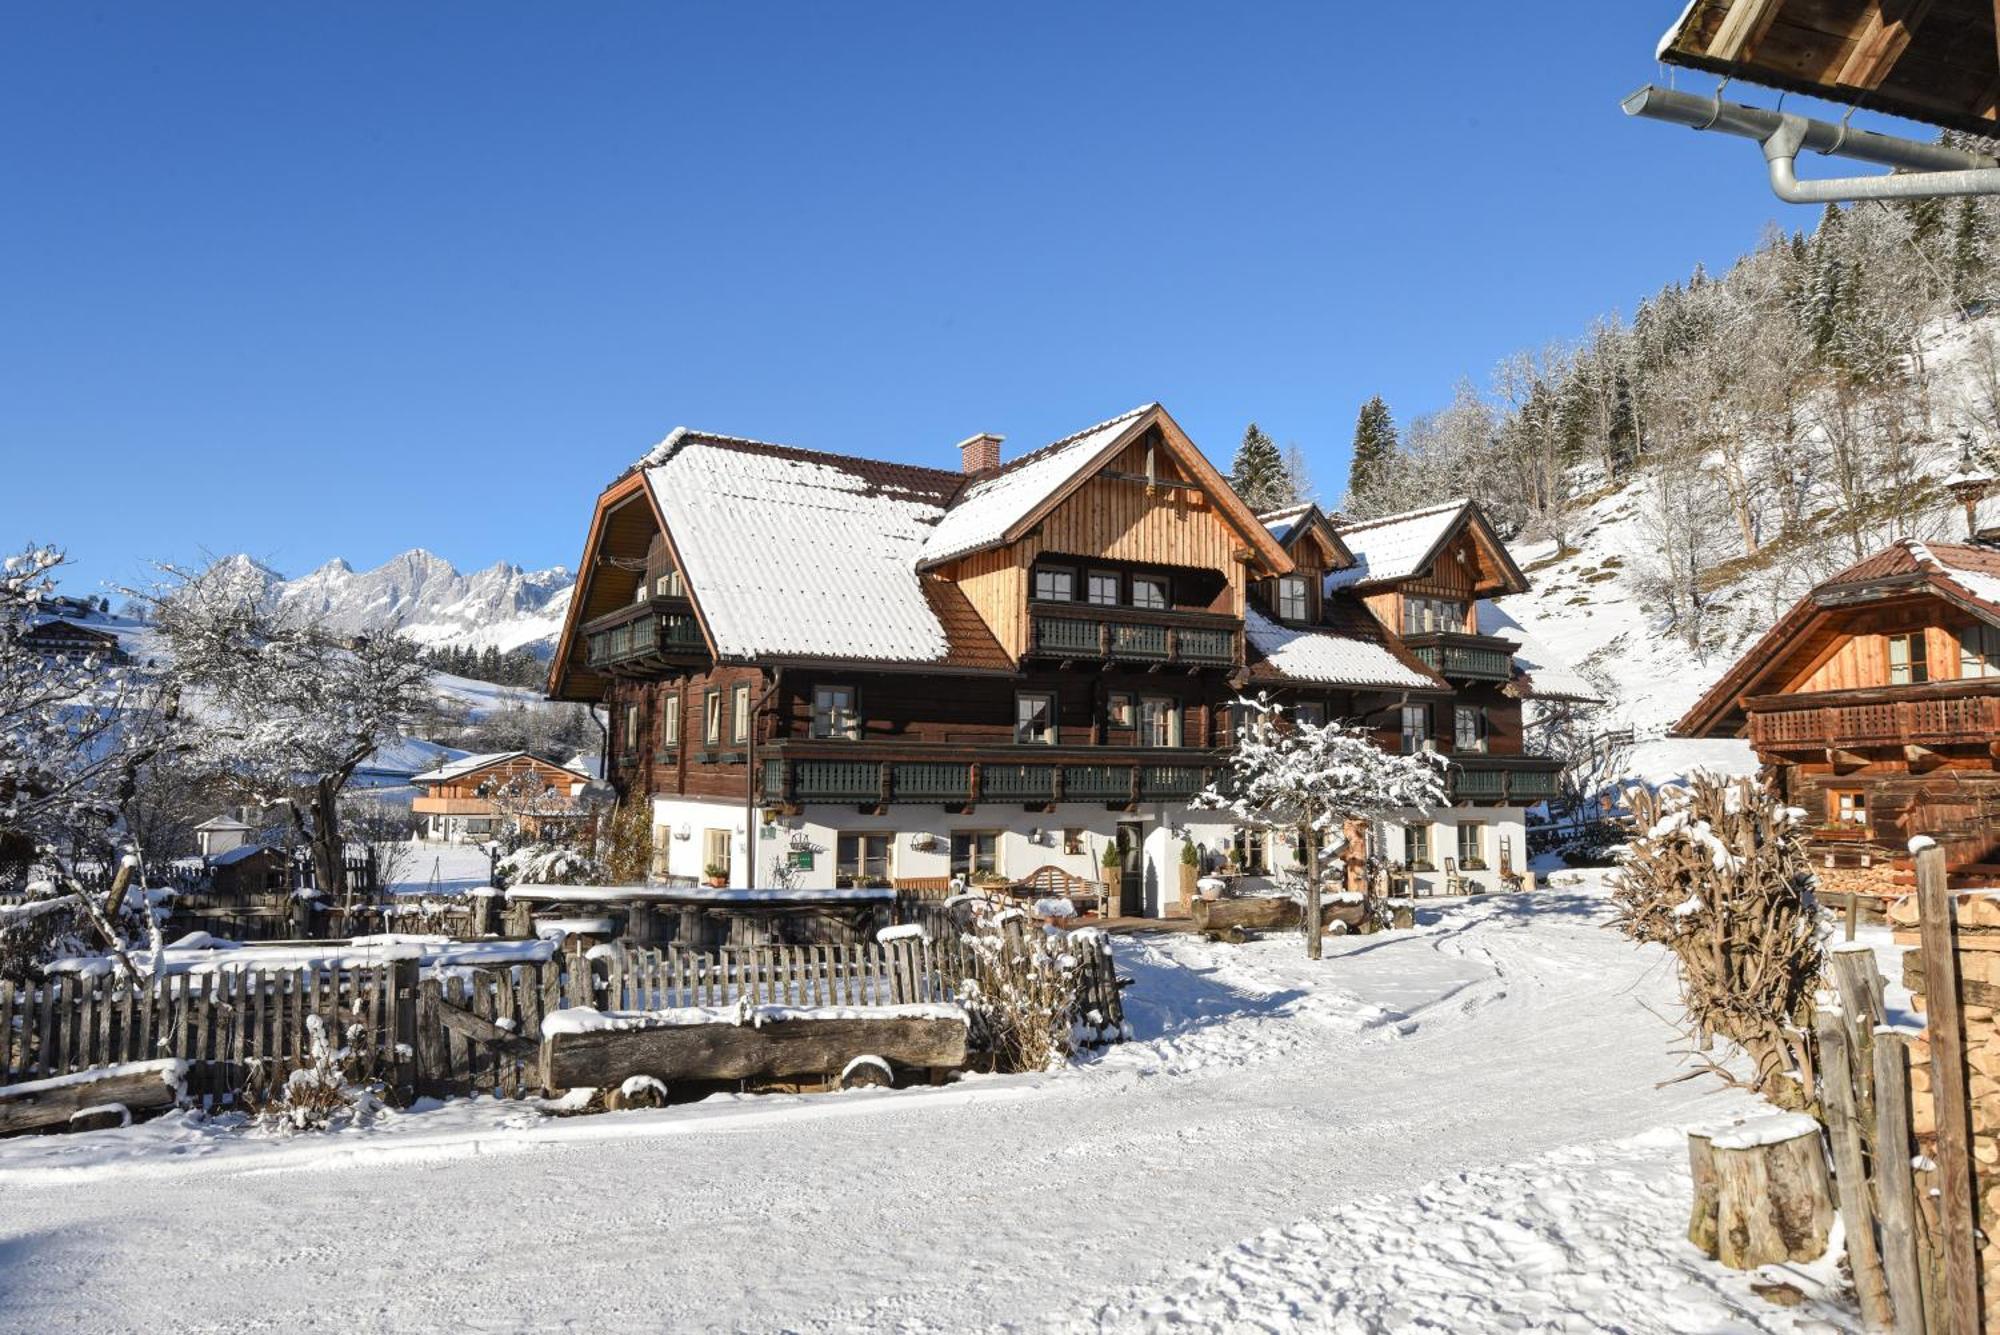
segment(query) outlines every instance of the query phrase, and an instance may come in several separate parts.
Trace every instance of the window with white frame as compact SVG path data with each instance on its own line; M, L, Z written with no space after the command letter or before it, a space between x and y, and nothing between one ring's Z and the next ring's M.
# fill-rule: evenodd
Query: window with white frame
M1139 739L1141 745L1152 747L1177 747L1181 745L1181 712L1177 701L1163 697L1141 697Z
M1015 739L1018 744L1053 745L1057 742L1056 698L1052 693L1023 693L1016 695L1016 726Z
M1120 604L1122 580L1116 572L1090 571L1087 582L1087 600L1091 605L1114 606Z
M731 735L733 743L740 744L748 741L751 723L750 687L746 684L738 684L733 688L731 700Z
M659 576L655 582L655 596L678 598L684 596L684 584L682 574L677 568Z
M1858 788L1828 788L1826 792L1829 823L1841 827L1867 827L1869 823L1868 803L1866 790Z
M1457 859L1462 869L1483 870L1486 866L1484 850L1485 827L1482 822L1460 822L1457 828Z
M1460 752L1484 752L1487 748L1487 718L1485 709L1481 706L1460 704L1454 707L1454 750Z
M732 834L730 830L712 828L703 830L704 874L728 877L732 863Z
M1960 677L1965 678L2000 677L2000 627L1980 623L1958 631L1960 651Z
M667 691L660 696L660 710L659 745L662 750L677 750L680 738L680 720L681 700L678 691Z
M890 883L893 834L884 832L839 833L836 843L836 883L843 886L886 886Z
M1269 872L1268 849L1268 839L1266 831L1256 828L1238 827L1232 838L1232 858L1240 872L1252 875L1263 875Z
M1277 580L1277 612L1280 619L1296 622L1307 621L1310 615L1307 579L1297 576L1283 576Z
M855 689L851 686L839 685L821 685L815 687L810 736L817 739L858 739L859 731Z
M642 709L638 703L626 705L624 720L624 750L628 756L636 753L639 749L642 726Z
M1042 567L1036 569L1034 579L1034 596L1037 600L1067 602L1075 600L1075 573L1071 569Z
M1422 704L1407 704L1401 707L1401 750L1405 755L1433 749L1429 724L1429 706Z
M1422 596L1406 596L1403 601L1403 633L1407 635L1426 634L1445 632L1464 633L1467 627L1467 606L1466 601Z
M1134 714L1133 695L1116 691L1108 696L1107 705L1107 726L1115 728L1130 728L1134 726Z
M1431 829L1428 824L1411 824L1404 827L1404 862L1408 868L1427 870L1433 869L1432 858Z
M1141 609L1166 610L1170 605L1169 587L1165 578L1153 576L1135 576L1132 580L1132 605Z
M710 690L705 693L704 705L703 736L705 745L713 747L720 744L723 724L723 694L717 690Z

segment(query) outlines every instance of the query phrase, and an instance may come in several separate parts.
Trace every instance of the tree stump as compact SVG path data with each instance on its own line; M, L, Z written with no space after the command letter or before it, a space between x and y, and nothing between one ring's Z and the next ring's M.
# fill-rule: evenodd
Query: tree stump
M1733 1268L1747 1270L1770 1263L1812 1261L1826 1252L1834 1212L1828 1170L1817 1121L1803 1114L1774 1114L1707 1133L1716 1202L1716 1259ZM1690 1238L1700 1246L1697 1223L1690 1222Z

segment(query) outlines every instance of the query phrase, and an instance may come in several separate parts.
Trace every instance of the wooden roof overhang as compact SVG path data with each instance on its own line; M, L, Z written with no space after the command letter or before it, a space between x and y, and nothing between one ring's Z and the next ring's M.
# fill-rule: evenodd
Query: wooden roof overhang
M974 552L1017 543L1131 445L1157 426L1162 446L1215 505L1226 522L1244 539L1245 547L1238 552L1246 564L1272 575L1291 572L1294 564L1282 546L1163 408L1156 405L1139 414L1066 482L1049 493L996 540L940 560L921 563L919 569L948 564Z
M1469 532L1486 567L1474 585L1474 596L1484 598L1526 592L1531 585L1476 502L1467 500L1455 520L1438 537L1416 566L1419 572L1428 572L1455 540ZM1392 589L1418 576L1401 576L1392 578L1357 580L1346 588L1363 593Z
M1692 0L1660 43L1658 57L1664 62L1986 136L2000 136L2000 41L1996 41L1996 7L1992 0Z
M1326 558L1325 570L1350 569L1356 562L1356 558L1335 529L1330 518L1314 503L1296 520L1281 542L1289 554L1295 551L1299 543L1310 538L1318 543Z
M627 472L603 491L596 502L573 595L551 664L547 694L550 699L589 703L601 702L610 682L608 676L574 662L580 627L627 604L627 597L604 587L595 577L601 568L616 563L643 563L655 533L664 538L675 568L682 572L690 606L711 657L715 656L714 640L679 551L642 468Z

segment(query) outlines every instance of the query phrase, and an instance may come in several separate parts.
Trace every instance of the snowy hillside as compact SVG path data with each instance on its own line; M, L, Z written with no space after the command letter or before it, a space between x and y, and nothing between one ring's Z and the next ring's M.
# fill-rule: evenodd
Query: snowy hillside
M298 611L338 631L356 632L392 626L426 646L506 651L522 647L546 655L559 633L571 596L575 576L563 566L532 572L504 562L466 575L442 558L418 547L361 572L337 557L304 576L289 580L245 555L226 558L246 579L260 582L279 605Z

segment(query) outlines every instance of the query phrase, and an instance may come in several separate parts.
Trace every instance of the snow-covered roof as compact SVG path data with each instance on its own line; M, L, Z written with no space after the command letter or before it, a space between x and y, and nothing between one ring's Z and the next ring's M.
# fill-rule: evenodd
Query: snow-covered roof
M1313 503L1306 502L1276 510L1259 514L1258 519L1272 536L1281 543L1285 542L1301 518L1314 508Z
M1251 645L1275 670L1292 679L1339 686L1432 689L1440 685L1435 679L1405 664L1384 646L1324 628L1310 630L1283 626L1249 607L1245 614L1245 628Z
M1011 527L1082 472L1140 416L1158 406L1150 402L1046 446L966 488L924 541L919 561L934 564L997 543Z
M1479 601L1475 607L1479 634L1514 640L1519 646L1513 656L1515 668L1530 677L1533 697L1584 703L1602 703L1603 691L1567 664L1538 637L1524 627L1491 599Z
M253 826L247 823L226 815L218 815L202 822L192 828L196 831L219 831L223 830L244 831L253 830Z
M1424 563L1471 503L1463 497L1434 506L1337 527L1337 532L1353 554L1354 565L1328 574L1325 587L1331 589L1367 582L1391 581L1413 577L1422 571Z
M1906 543L1912 557L1921 569L1940 576L1976 601L2000 609L2000 553L1987 548L1961 544L1927 544L1913 540Z
M247 859L274 851L263 845L257 844L245 844L212 855L208 860L209 865L215 867L225 867Z
M679 554L718 654L725 658L824 657L906 663L934 662L947 657L951 645L915 567L958 476L936 470L878 463L747 441L677 432L649 457L644 473Z
M517 751L464 755L432 770L412 776L411 783L442 783L505 762L522 758L532 759L545 764L556 764L524 751ZM587 779L593 777L565 766L555 767L567 769L579 779Z

